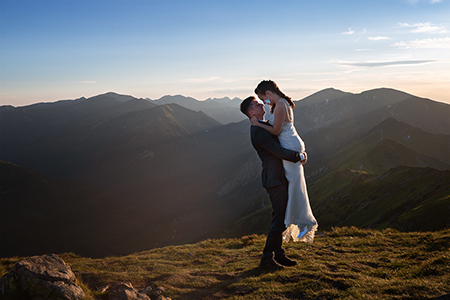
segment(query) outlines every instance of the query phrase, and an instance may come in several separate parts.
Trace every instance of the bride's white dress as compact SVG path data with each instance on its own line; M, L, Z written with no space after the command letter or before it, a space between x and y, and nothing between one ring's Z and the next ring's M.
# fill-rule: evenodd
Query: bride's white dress
M299 162L295 163L283 160L283 164L285 171L286 177L289 183L288 195L289 195L286 211L285 220L286 230L283 234L283 241L288 242L292 236L294 241L300 241L313 243L315 231L317 230L318 224L312 212L309 201L304 173L303 165ZM303 141L298 134L294 126L293 111L286 100L280 99L276 105L285 105L287 113L284 124L282 130L278 136L280 144L283 148L289 149L301 152L305 150L305 146ZM268 121L273 125L273 114Z

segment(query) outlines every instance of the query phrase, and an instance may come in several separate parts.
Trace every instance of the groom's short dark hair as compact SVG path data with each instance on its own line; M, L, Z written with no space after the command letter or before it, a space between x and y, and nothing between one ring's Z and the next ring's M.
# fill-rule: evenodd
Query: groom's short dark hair
M248 116L248 111L251 104L256 98L254 96L250 96L241 102L240 107L241 112L246 115L246 116L250 118L249 114Z

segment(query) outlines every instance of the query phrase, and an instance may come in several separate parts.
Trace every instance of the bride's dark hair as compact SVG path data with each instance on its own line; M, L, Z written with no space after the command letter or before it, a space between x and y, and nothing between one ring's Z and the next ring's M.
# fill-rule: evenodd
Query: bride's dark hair
M279 96L287 101L292 109L296 106L295 105L292 100L291 97L289 97L282 92L274 81L270 80L262 80L258 85L255 90L256 95L263 95L267 92L265 91L270 91L277 94ZM275 108L275 104L271 107L271 112L272 114Z

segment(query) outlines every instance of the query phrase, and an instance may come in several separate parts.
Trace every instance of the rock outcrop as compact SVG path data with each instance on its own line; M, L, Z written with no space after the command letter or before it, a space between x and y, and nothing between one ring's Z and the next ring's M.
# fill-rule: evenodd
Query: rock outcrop
M85 299L85 295L82 289L76 282L76 278L70 267L60 258L54 254L47 254L49 255L34 256L16 263L11 271L0 279L0 296L12 299L19 297L28 297L33 299L78 300Z
M147 295L143 293L139 293L136 289L134 289L131 283L127 282L123 283L120 283L115 285L109 289L108 295L108 299L111 300L132 300L130 299L137 300L150 300L150 299Z
M99 288L99 291L103 293L107 292L109 300L170 300L172 299L163 295L165 291L164 287L158 286L154 287L148 286L140 292L132 286L131 282L125 282L117 283L113 285L108 284Z

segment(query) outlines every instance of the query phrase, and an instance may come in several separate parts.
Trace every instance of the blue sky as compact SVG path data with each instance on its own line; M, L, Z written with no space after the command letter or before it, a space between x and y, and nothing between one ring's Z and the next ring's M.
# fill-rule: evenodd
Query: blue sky
M0 104L19 106L35 103L92 96L110 91L142 98L157 99L165 95L181 94L201 100L217 97L248 97L261 79L273 79L286 94L297 100L328 87L355 93L381 87L395 88L422 97L450 103L450 0L339 0L252 1L238 0L223 1L119 0L0 0Z

